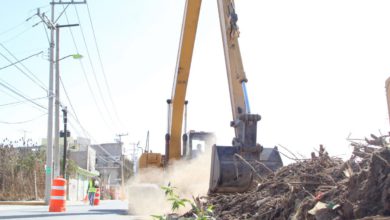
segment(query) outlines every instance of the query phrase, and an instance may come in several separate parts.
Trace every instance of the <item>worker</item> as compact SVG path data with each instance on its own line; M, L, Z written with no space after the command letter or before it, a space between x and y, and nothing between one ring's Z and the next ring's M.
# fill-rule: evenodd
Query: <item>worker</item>
M95 177L92 177L89 181L87 190L89 202L89 203L92 207L94 205L94 201L97 185L97 181Z

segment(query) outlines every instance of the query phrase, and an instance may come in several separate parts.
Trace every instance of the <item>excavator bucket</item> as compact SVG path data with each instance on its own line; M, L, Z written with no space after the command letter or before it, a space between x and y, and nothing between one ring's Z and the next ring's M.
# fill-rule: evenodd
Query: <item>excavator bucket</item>
M252 183L254 172L256 172L260 175L264 175L268 174L270 170L274 171L283 165L279 152L276 147L274 148L261 148L260 157L252 152L240 152L240 147L222 146L218 146L214 145L212 151L212 160L210 178L209 193L223 193L244 192L249 189ZM266 166L267 168L263 166L256 166L256 164L261 164Z
M223 146L218 146L214 145L212 151L212 160L210 178L209 193L232 192L243 192L247 190L250 186L253 178L253 174L249 166L243 163L238 157L239 151L239 147Z

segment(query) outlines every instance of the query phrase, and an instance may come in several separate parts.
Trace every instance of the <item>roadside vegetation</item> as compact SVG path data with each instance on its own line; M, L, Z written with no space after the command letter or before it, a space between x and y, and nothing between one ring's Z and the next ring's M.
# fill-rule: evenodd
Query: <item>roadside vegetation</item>
M41 147L15 147L11 144L0 144L0 201L11 200L36 200L44 198L45 169L45 150Z
M171 204L171 209L172 213L170 213L163 215L151 215L156 220L160 220L181 219L185 219L208 220L212 220L216 219L212 217L213 211L213 206L209 205L210 206L204 206L204 203L200 202L200 198L198 196L197 198L193 197L193 201L189 200L190 199L180 197L180 195L175 192L176 187L172 186L169 184L166 186L161 186L161 189L164 190L167 199ZM180 207L186 207L186 204L190 206L191 210L185 214L181 216L174 212L179 210Z

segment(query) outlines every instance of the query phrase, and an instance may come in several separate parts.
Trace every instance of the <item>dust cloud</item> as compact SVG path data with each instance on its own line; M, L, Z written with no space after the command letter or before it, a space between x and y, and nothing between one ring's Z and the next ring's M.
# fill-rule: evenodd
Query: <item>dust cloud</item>
M164 192L160 187L163 186L167 186L169 182L175 188L175 192L181 198L192 200L192 196L199 196L206 195L209 184L211 157L211 150L207 150L207 151L190 160L185 160L175 161L164 170L161 168L149 168L141 170L135 177L128 182L127 187L129 206L129 214L148 215L161 215L171 213L171 202L167 201ZM191 208L187 203L186 207L174 212L179 213L183 213Z

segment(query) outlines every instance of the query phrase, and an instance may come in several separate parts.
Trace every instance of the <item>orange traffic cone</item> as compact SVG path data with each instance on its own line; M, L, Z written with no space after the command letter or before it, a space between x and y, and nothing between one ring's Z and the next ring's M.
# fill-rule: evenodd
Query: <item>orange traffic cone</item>
M58 178L54 179L52 184L51 191L51 196L50 201L49 212L62 212L66 211L65 203L66 201L66 194L65 187L66 181L64 178L56 177Z
M94 205L99 205L100 201L100 188L96 188L96 190L94 200Z

